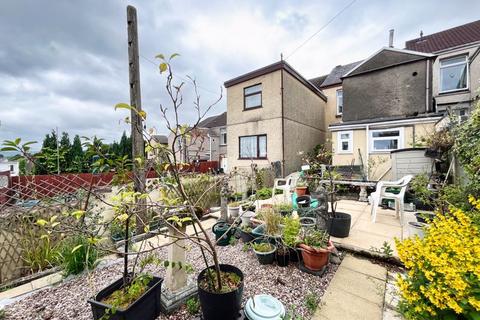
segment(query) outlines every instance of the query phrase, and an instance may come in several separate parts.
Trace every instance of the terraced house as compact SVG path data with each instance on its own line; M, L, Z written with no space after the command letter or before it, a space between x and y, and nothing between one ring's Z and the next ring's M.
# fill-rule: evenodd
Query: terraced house
M393 36L389 47L381 48L364 60L337 66L328 74L307 80L285 62L281 61L225 82L227 92L228 162L235 167L248 167L251 162L265 166L274 161L282 161L285 174L299 170L301 163L300 151L307 151L317 144L327 142L333 152L333 165L362 165L369 180L390 179L396 178L392 156L397 150L417 147L422 137L435 133L435 127L448 113L466 117L477 99L480 79L480 20L471 23L446 30L407 41L404 49L393 48ZM413 157L408 165L414 167L413 162L419 165L418 170L428 162L423 159ZM368 167L376 167L374 173Z

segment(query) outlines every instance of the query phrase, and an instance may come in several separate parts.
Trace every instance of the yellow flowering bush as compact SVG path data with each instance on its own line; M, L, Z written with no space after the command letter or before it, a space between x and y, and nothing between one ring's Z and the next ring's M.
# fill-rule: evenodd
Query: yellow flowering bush
M407 319L480 319L480 233L478 227L465 212L459 209L451 209L447 215L438 215L426 230L424 240L418 237L410 238L400 241L396 240L396 244L399 255L407 270L406 275L400 276L396 282L401 294L400 310ZM474 207L474 211L480 210L480 201L470 198L470 202Z

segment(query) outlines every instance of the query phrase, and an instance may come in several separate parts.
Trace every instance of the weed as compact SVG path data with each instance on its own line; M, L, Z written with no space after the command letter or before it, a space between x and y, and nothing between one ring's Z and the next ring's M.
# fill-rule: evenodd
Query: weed
M305 298L305 304L308 310L312 312L312 313L316 310L318 305L317 296L315 293L311 292L307 294Z
M186 302L186 308L189 314L194 315L199 313L200 309L200 303L198 298L196 297L190 297Z
M370 251L380 254L385 257L388 258L392 257L393 255L393 251L390 244L386 241L384 241L381 248L377 248L372 246L370 249Z

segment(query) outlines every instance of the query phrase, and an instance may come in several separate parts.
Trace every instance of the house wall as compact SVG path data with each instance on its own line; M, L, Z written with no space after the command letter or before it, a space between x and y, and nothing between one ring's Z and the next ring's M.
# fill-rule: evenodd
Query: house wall
M344 100L343 121L351 121L369 119L376 119L384 117L413 115L415 113L424 113L426 110L426 70L427 62L424 60L391 67L343 79Z
M271 161L282 161L282 138L281 89L281 71L278 70L232 86L227 89L227 137L228 171L232 171L235 167L241 169L249 169L252 161L248 160L239 159L239 136L267 134L267 160L252 160L261 167L270 166ZM262 83L262 107L256 109L244 110L243 90L244 88L258 83Z
M449 108L456 110L470 107L470 100L479 95L480 81L480 59L478 56L469 64L469 86L468 90L464 90L451 93L440 93L440 61L445 58L466 54L471 58L474 53L479 47L478 45L455 50L451 50L443 53L439 53L438 56L433 65L432 78L432 82L433 94L437 104L437 111L443 111Z
M336 94L337 90L342 89L341 85L330 87L321 90L327 97L327 101L325 105L324 126L327 130L330 124L342 123L342 117L337 115L337 98ZM345 92L342 93L345 95Z
M18 176L19 174L19 162L17 161L1 161L0 164L0 172L6 171L10 171L10 175L13 176ZM12 168L13 165L13 170L11 170Z
M308 152L318 144L325 142L326 134L325 118L326 102L316 94L306 87L287 72L283 71L284 103L284 141L285 174L286 175L299 170L302 164L302 157L301 152Z
M367 145L366 128L353 129L353 142L352 153L337 153L337 131L333 131L331 136L333 155L333 165L349 165L353 164L366 166L370 162L369 180L378 180L380 177L383 180L390 180L394 179L391 169L386 175L381 177L392 165L390 152L369 152L367 158ZM434 132L434 122L428 123L419 123L407 126L395 125L388 127L382 127L382 129L404 127L404 144L399 148L411 148L421 143L420 139ZM380 129L372 124L369 130ZM348 131L349 129L344 130Z

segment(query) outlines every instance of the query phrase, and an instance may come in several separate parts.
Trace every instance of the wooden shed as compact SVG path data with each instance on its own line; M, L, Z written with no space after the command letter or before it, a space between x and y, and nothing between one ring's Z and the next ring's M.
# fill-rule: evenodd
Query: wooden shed
M407 148L395 150L391 152L392 168L392 177L395 179L399 179L406 175L415 175L423 173L430 173L432 169L433 163L433 159L425 156L425 148Z

